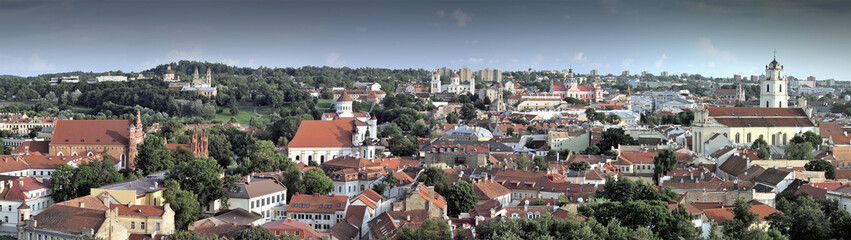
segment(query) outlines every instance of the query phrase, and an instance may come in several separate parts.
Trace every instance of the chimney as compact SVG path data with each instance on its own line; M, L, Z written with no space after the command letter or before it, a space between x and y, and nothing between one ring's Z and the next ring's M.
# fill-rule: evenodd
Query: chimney
M24 147L25 152L24 155L30 155L29 146L30 145L27 145L25 146Z
M80 201L78 204L79 208L85 208L85 203L84 201Z
M411 220L411 216L410 215L406 215L406 219L409 223Z

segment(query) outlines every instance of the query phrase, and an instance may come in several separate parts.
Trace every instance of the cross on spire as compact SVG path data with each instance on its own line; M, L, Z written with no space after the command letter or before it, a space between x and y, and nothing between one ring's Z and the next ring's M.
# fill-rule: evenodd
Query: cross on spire
M773 52L774 56L773 57L776 61L776 51L777 53L776 49L776 47Z

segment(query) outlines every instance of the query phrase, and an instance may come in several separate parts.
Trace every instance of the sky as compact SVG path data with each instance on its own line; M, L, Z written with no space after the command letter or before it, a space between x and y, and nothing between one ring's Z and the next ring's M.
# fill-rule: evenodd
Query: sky
M40 0L0 0L0 74L27 76L68 71L140 71L180 60L209 61L244 67L290 67L311 66L401 68L453 68L516 70L560 70L572 67L575 72L586 73L593 69L617 75L628 69L633 75L645 70L658 75L662 71L720 77L763 74L776 49L776 58L785 68L785 74L799 77L814 76L819 79L851 80L851 67L847 67L851 53L851 1L831 0L753 0L681 1L677 0L531 1L484 0L480 1L420 1L406 0L384 1L283 1L261 0L227 1L177 0L168 1Z

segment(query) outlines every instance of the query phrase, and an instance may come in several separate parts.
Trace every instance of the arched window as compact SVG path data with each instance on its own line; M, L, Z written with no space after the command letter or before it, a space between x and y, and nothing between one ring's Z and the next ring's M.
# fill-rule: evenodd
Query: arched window
M748 133L747 136L747 143L750 143L748 144L752 143L752 138L751 133Z
M740 133L736 133L735 137L735 141L736 143L740 143Z
M365 190L365 186L364 185L360 185L360 191L364 191Z
M782 92L782 84L779 84L779 92Z
M300 161L300 157L298 154L296 157L295 155L295 160L298 161Z
M127 158L126 154L122 153L120 156L121 167L123 168L123 167L127 166Z
M313 160L312 155L308 155L308 162Z
M778 101L778 108L782 108L783 104L782 105L782 101Z
M775 135L773 137L772 135L771 145L777 145L777 138L779 138L779 136Z
M786 145L787 143L787 134L785 133L783 133L783 145Z
M94 154L95 153L89 152L88 152L86 156L93 156Z
M770 92L770 84L767 84L766 87L766 92Z
M60 152L56 155L59 156L64 156L64 153L62 152Z
M73 156L77 156L79 155L75 152L74 152L70 155Z
M325 157L326 156L322 155L320 157L320 163L324 163L325 159Z

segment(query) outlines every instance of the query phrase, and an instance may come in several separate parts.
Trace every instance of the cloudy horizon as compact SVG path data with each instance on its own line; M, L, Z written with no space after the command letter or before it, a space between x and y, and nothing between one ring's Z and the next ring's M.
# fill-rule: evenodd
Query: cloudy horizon
M593 1L292 1L253 0L249 1L95 1L0 0L0 29L6 37L0 39L0 74L31 76L46 73L77 71L114 71L137 72L180 60L217 62L244 67L290 67L313 66L435 69L439 67L514 70L560 70L572 67L576 72L586 73L593 69L618 75L625 69L636 75L642 71L699 74L718 77L761 75L776 48L778 61L785 66L786 74L802 78L812 75L819 79L851 80L851 69L846 67L843 57L851 55L851 49L844 46L851 33L846 24L851 21L851 3L840 1L723 1L703 2L660 0L636 2L615 0Z

